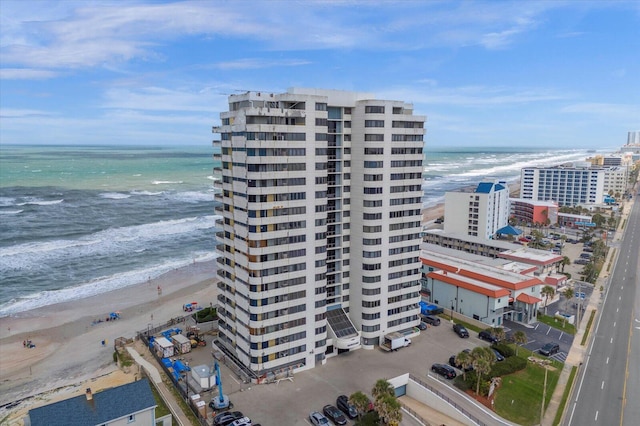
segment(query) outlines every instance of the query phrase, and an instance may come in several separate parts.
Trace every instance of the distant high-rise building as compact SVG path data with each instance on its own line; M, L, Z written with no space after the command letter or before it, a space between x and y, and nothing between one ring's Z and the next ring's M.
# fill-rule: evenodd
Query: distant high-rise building
M627 145L640 145L640 131L630 131L629 133L628 131Z
M373 347L388 332L407 330L419 324L420 261L424 117L413 115L413 106L402 101L380 100L370 94L329 90L295 88L283 93L251 92L229 96L229 110L220 114L221 124L213 129L221 138L213 144L220 147L221 180L217 182L222 231L218 233L218 275L220 331L219 340L225 351L258 376L284 369L300 370L310 368L332 356L364 346Z
M458 233L488 239L495 237L498 230L508 225L509 214L510 210L509 203L509 189L505 182L492 183L488 182L482 182L472 191L453 191L445 193L445 213L444 232L449 233Z

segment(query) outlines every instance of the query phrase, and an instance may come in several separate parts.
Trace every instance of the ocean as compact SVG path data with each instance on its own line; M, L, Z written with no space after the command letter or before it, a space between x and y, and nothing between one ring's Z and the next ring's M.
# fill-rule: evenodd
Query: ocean
M215 258L215 224L212 147L32 146L4 146L0 147L0 318L43 306L82 298L140 283L182 266ZM518 179L522 166L545 165L582 159L595 154L582 150L520 149L510 148L462 148L439 150L427 148L425 154L424 207L444 202L444 192L474 185L481 180L501 180L512 182Z

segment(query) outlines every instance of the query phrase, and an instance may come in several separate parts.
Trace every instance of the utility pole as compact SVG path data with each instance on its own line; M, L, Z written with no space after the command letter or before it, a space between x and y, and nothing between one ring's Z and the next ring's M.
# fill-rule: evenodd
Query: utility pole
M546 392L547 380L547 376L548 370L546 364L542 367L545 369L545 373L543 391L541 408L540 421L540 425L542 425L544 415L545 405Z

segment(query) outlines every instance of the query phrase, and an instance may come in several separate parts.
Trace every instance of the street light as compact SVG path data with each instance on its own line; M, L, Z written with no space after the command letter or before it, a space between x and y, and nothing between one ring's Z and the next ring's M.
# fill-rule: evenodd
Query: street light
M452 298L451 301L450 318L451 322L453 322L453 315L454 303L453 305L454 300Z

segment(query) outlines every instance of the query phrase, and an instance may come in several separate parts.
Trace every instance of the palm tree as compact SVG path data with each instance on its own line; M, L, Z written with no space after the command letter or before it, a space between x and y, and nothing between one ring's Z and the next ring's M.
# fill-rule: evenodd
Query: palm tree
M500 341L504 340L505 336L506 338L506 333L503 327L493 327L491 330L491 334L497 338Z
M463 376L463 380L466 380L466 370L473 365L473 357L469 351L462 351L456 355L455 359L455 363L461 367Z
M473 366L477 376L476 394L479 394L479 386L481 379L484 374L488 374L491 370L491 366L495 361L495 355L492 350L488 347L477 347L472 350L471 355L473 359Z
M550 285L546 285L541 289L541 293L545 298L545 302L544 306L545 310L545 316L547 313L547 307L548 299L549 297L553 297L555 293L555 289L551 286Z
M564 273L565 266L570 265L571 263L571 259L567 256L563 256L563 258L561 262L562 268L562 272Z
M568 287L564 290L563 294L565 298L565 312L567 309L567 305L569 302L574 296L574 292L573 288L569 287ZM567 316L563 315L564 320L563 323L563 327L566 322L566 317Z
M372 390L372 395L374 399L374 403L376 407L378 406L380 401L384 398L385 395L395 395L395 391L393 387L387 380L383 379L378 379Z
M371 402L369 398L361 391L354 392L349 398L349 402L355 407L358 413L358 418L360 418L362 414L367 410Z
M544 234L540 231L536 229L532 231L531 236L532 234L533 239L529 244L530 247L535 248L539 248L543 245L542 241L544 238Z
M520 330L516 331L513 335L514 340L516 344L516 357L518 354L518 345L522 345L527 343L527 338L526 333Z
M398 426L402 418L401 404L397 400L394 394L384 394L377 405L377 409L378 413L383 420L387 425L394 426Z

